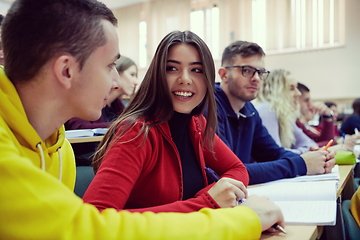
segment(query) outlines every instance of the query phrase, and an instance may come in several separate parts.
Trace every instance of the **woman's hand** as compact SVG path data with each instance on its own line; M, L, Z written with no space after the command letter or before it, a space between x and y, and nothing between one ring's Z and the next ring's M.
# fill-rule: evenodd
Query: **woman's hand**
M247 190L244 184L240 181L225 177L220 179L216 182L212 188L210 188L208 192L210 196L214 199L219 206L223 208L230 207L234 207L238 205L239 201L245 198L247 198Z

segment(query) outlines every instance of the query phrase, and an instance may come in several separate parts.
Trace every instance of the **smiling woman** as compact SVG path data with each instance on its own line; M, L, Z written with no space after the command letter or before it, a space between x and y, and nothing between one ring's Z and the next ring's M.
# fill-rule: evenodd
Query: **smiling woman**
M171 98L174 110L180 113L190 114L193 109L201 103L205 96L207 90L204 76L202 68L203 68L199 54L196 48L187 44L179 44L171 48L169 52L166 69L166 78L171 94Z
M214 95L212 94L215 77L214 65L210 51L204 41L195 34L189 31L182 32L174 31L165 36L159 45L152 62L138 91L132 101L119 118L113 123L95 155L93 165L97 172L95 177L84 196L84 201L96 205L100 210L110 207L140 212L148 211L159 212L167 211L184 212L196 211L204 207L213 208L237 206L238 200L247 196L247 192L245 187L248 183L248 175L244 166L232 152L214 133L216 121ZM216 183L208 182L204 168L209 165L223 178ZM201 114L206 106L209 110L208 123Z

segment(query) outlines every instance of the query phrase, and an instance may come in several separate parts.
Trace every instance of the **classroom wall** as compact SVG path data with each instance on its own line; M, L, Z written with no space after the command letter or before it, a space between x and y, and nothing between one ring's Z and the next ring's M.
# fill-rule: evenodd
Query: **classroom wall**
M289 70L294 74L298 81L303 83L311 89L313 99L324 100L335 100L342 103L346 103L346 107L350 107L351 101L355 98L360 97L360 65L359 61L360 49L360 0L346 0L345 9L345 45L340 47L312 51L288 53L272 55L267 55L266 60L266 67L270 70L276 68L284 68ZM173 0L167 1L156 0L146 4L148 9L153 8L153 2L160 2L155 6L162 9L154 16L146 16L146 12L144 6L140 4L121 9L114 10L115 14L119 20L119 27L120 47L121 53L130 57L138 62L138 39L133 37L140 19L151 19L151 23L149 45L151 52L155 51L154 47L163 36L170 30L165 28L166 21L159 21L153 18L166 18L165 11L179 10L180 8L175 5L182 1ZM220 33L228 36L233 29L227 27L226 23L223 23L223 31ZM178 26L178 30L185 30L187 22L183 19ZM221 37L225 40L220 43L226 47L230 42L229 37ZM140 69L139 75L140 79L145 75L146 69ZM172 15L181 16L186 13L176 12L171 12ZM215 60L216 67L220 68L220 60ZM226 16L227 21L231 21L231 14ZM172 6L166 10L166 5ZM154 36L157 34L162 34L162 36ZM152 56L147 56L151 59Z
M340 47L313 51L299 52L271 55L267 55L266 60L266 67L270 70L276 68L284 68L289 70L294 74L298 81L307 85L311 90L313 99L324 100L334 100L339 103L346 105L345 108L350 108L352 99L360 97L360 65L359 61L360 51L360 0L345 0L345 45ZM153 0L117 9L113 9L115 16L119 19L118 29L120 53L131 58L139 64L139 39L138 37L139 31L138 27L141 20L147 20L149 32L148 39L148 60L150 61L157 45L160 40L165 34L174 29L183 30L189 29L189 13L191 10L190 1L176 0ZM237 12L236 8L230 7L234 4L238 4L236 0L214 0L219 6L226 5L226 9L225 20L220 21L221 31L221 50L230 43L230 35L234 33L237 36L242 34L240 32L251 30L245 29L236 30L236 24L228 24L236 22L246 14L246 6L242 12ZM139 70L139 79L142 79L147 69L143 68ZM175 17L179 19L175 22L166 22L169 17ZM215 60L216 69L220 68L220 60ZM3 5L0 5L0 10L2 10Z
M308 86L314 99L344 99L360 97L360 33L360 0L346 0L345 15L345 46L335 48L313 51L286 54L272 55L266 57L266 66L269 70L281 67L289 70L295 75L298 80Z

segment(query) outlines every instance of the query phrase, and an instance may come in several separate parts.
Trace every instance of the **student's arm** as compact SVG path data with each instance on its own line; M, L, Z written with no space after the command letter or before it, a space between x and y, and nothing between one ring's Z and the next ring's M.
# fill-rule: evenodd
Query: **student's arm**
M108 208L114 208L120 210L125 209L129 211L140 212L150 211L155 212L188 212L197 211L204 207L213 208L218 208L220 207L214 199L206 192L197 197L182 201L181 194L181 172L179 168L180 164L176 152L155 127L150 129L147 139L143 142L143 135L137 136L142 125L139 123L124 135L121 140L114 144L103 159L102 163L92 182L88 188L83 198L85 202L91 203L101 210ZM224 168L232 168L225 162ZM232 171L239 171L233 167L235 170L231 170L229 176L232 176ZM239 174L236 179L244 177ZM241 166L239 161L235 166ZM240 168L246 172L246 168ZM244 179L246 182L247 174Z
M292 148L287 150L293 151L295 153L301 154L307 152L312 147L318 147L318 145L310 138L294 123L295 124L292 124L295 138L295 142Z
M269 214L273 214L274 207L270 206L264 209L254 209L258 215L248 207L240 207L214 210L208 209L203 209L198 212L188 214L176 213L164 213L156 214L149 212L141 214L124 211L117 212L113 209L107 209L101 213L92 205L86 204L59 180L48 173L43 171L28 158L12 135L6 134L2 125L0 131L0 147L1 151L0 160L0 197L1 201L0 216L0 239L109 239L226 239L259 239L262 230L281 220L278 213L270 217L260 214L266 209ZM74 158L65 158L64 161L74 161ZM266 226L264 220L268 221ZM40 158L36 155L36 160Z
M254 134L253 135L253 144L251 153L254 163L247 163L245 165L248 170L250 179L250 184L257 184L280 179L295 177L299 175L305 175L307 171L305 163L301 156L278 146L262 123L261 119L255 115L253 121L256 121Z
M235 179L242 182L247 186L249 182L249 178L247 170L243 163L241 161L217 135L215 135L214 142L214 148L215 158L212 152L206 151L205 154L205 159L207 166L213 169L217 172L220 177L226 177L230 178Z
M322 118L322 121L321 126L323 126L322 131L321 129L319 133L316 133L312 131L309 129L307 129L303 123L301 123L299 119L296 120L296 124L306 135L317 143L319 147L325 146L328 142L329 140L334 138L335 134L334 133L334 126L332 120L330 120ZM314 127L309 126L312 128Z
M334 127L334 123L332 119L326 119L322 118L321 122L323 127L318 138L311 138L316 142L317 142L320 147L325 146L327 142L331 139L334 139L335 135Z

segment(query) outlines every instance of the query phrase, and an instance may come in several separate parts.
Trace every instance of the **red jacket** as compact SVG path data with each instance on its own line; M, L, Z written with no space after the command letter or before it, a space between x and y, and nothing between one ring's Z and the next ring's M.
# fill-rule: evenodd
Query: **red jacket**
M163 123L151 128L145 141L143 135L137 136L142 126L140 121L116 143L112 147L105 156L99 169L83 198L85 202L93 204L100 210L107 208L124 209L135 212L142 212L146 211L159 212L193 212L205 207L212 208L219 208L219 206L207 192L214 183L199 191L194 198L182 201L182 172L179 152L172 140L168 123ZM242 181L247 187L249 180L246 168L233 152L216 135L214 142L214 154L202 148L202 137L206 119L201 115L192 117L189 124L190 136L203 173L205 185L209 184L203 167L210 167L218 173L220 177L227 177Z

